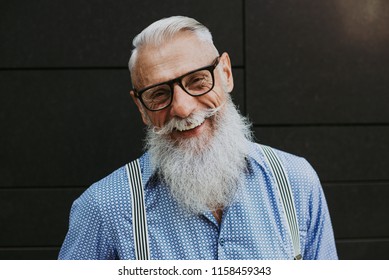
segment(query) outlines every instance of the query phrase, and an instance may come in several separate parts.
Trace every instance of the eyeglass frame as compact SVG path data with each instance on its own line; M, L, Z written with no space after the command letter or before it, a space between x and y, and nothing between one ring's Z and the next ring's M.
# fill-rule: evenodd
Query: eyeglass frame
M165 109L170 106L173 100L174 92L174 84L178 84L182 90L186 92L189 95L195 97L203 96L213 90L215 83L214 71L220 61L221 57L219 54L210 65L206 66L193 70L173 79L163 82L148 86L138 91L134 88L131 90L134 92L134 96L139 99L145 108L150 111L159 111ZM189 93L185 88L182 83L182 78L187 76L198 71L202 71L203 70L207 70L211 73L212 81L212 86L210 89L203 93L196 95ZM164 85L166 84L170 87L171 93L170 102L166 106L156 109L150 109L144 102L142 98L142 93L150 89L159 86Z

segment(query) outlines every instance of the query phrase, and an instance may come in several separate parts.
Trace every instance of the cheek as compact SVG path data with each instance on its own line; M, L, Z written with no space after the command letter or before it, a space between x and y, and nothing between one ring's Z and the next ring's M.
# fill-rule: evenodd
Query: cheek
M155 112L151 112L148 114L148 118L151 125L155 127L161 127L165 125L168 120L167 117L167 113L162 110L163 111Z
M219 87L215 87L212 91L205 95L204 98L203 103L207 105L207 106L211 108L215 108L221 105L226 99L225 93L223 89Z

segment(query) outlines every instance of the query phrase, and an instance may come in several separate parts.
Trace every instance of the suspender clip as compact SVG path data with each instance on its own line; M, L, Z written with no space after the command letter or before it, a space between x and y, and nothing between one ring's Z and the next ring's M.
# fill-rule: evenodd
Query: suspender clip
M293 258L295 259L293 260L302 260L302 256L303 255L299 254Z

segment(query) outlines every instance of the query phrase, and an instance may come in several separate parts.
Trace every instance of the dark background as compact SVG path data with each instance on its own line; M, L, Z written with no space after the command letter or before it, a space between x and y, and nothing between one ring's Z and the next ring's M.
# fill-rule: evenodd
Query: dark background
M389 0L285 0L281 1L261 0L194 0L177 0L161 1L143 0L87 1L1 0L0 8L0 259L55 259L67 230L70 205L88 186L141 154L143 131L140 117L129 96L130 78L126 67L133 37L154 20L176 14L192 16L209 27L219 50L230 52L236 84L233 96L241 111L252 119L257 141L306 157L319 173L331 212L339 256L343 259L389 259L389 114L388 110L389 68Z

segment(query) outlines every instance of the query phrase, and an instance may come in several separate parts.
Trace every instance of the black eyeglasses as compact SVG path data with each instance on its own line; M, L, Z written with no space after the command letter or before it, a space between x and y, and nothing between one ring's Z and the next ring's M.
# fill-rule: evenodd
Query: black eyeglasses
M167 108L172 103L174 91L174 84L176 83L188 94L192 96L201 96L211 91L214 86L214 70L217 66L220 60L220 56L218 56L211 65L200 68L189 72L181 76L171 80L146 87L138 91L133 89L135 95L148 110L153 111L161 110Z

